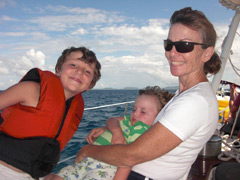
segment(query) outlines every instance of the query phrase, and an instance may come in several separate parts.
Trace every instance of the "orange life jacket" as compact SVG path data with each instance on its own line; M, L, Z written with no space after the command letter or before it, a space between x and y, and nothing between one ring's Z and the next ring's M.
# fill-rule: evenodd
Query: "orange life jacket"
M36 108L22 105L19 103L15 105L9 107L3 110L1 114L3 121L0 126L0 130L9 135L16 138L39 137L47 137L54 138L58 131L61 123L63 119L66 106L66 102L63 88L61 83L59 79L56 75L49 71L42 71L36 68L29 71L20 81L38 81L40 80L41 89L39 102ZM60 144L60 148L62 151L67 143L72 137L77 129L82 117L84 108L84 102L81 94L79 93L72 99L71 104L69 108L60 134L57 139ZM40 77L39 80L35 80L37 79L38 75Z

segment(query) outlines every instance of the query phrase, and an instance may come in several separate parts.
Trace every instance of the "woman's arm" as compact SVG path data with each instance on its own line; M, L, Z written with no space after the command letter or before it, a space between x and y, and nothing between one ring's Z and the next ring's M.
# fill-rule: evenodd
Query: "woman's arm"
M230 113L229 117L231 117L227 120L225 121L229 122L229 119L235 118L236 116L236 114L238 110L240 102L240 94L239 94L232 104L230 108Z
M3 109L15 104L20 103L21 105L32 106L30 107L35 107L37 106L40 94L40 84L35 82L29 81L25 81L27 82L21 82L17 84L12 86L6 90L0 93L0 110L4 110Z
M78 153L75 161L78 162L87 157L91 157L98 160L120 167L131 167L137 164L155 159L165 154L173 149L180 144L182 140L160 123L156 123L147 131L136 140L132 143L127 145L121 145L101 146L87 145L82 148Z
M234 83L230 85L230 94L229 107L231 110L231 106L235 103L234 102L236 99L238 95L238 93L237 93L235 84Z

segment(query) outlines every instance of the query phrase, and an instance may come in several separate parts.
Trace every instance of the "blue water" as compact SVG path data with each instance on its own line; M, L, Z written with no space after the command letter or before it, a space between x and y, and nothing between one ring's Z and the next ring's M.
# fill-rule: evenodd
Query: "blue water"
M88 134L93 128L100 127L105 125L105 121L110 117L115 116L123 116L125 109L125 105L121 105L117 106L109 107L98 109L84 111L83 117L78 129L73 137L66 146L62 152L61 155L60 161L72 156L76 154L80 148L87 144L85 138ZM83 93L83 97L85 102L85 108L92 107L100 106L104 105L124 102L129 101L134 101L138 95L138 90L92 90L87 92ZM74 162L74 158L70 159L57 165L54 172L58 171L63 167ZM128 105L128 109L127 114L131 114L133 103Z

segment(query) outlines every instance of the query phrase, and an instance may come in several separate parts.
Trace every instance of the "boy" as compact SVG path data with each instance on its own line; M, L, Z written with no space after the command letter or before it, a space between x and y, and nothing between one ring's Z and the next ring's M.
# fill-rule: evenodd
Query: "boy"
M144 89L139 91L139 96L135 99L134 109L130 116L109 118L107 121L107 127L97 128L92 130L86 139L90 144L105 145L124 143L128 144L132 142L143 133L150 128L157 115L165 104L171 99L172 95L166 91L163 90L157 86L152 87L147 87ZM117 180L122 180L127 179L129 173L131 169L125 168L118 168L114 166L95 160L91 158L85 158L82 162L71 165L64 168L55 176L50 175L44 179L47 180L66 180L89 179L108 180L112 179Z
M36 68L29 71L22 79L19 83L0 93L0 110L2 110L0 118L0 180L13 179L24 180L42 177L51 172L59 159L60 152L71 138L77 129L83 113L84 103L81 93L94 87L94 86L101 76L100 70L101 66L93 52L84 47L75 48L75 46L64 50L59 58L55 68L56 74L46 71L42 71Z

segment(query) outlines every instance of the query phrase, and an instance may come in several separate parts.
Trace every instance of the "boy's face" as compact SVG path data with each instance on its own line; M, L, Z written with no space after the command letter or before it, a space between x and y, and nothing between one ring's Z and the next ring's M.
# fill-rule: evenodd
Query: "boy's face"
M56 73L57 77L58 75L63 86L66 98L67 99L79 93L84 91L89 90L90 85L94 75L94 72L95 64L88 64L83 61L79 60L83 55L80 51L70 53L68 57L67 55L65 62L62 65L60 71Z
M133 126L137 121L141 121L146 124L150 126L152 125L158 113L158 106L156 98L154 96L146 95L141 95L137 97L135 101L134 108L133 112L132 112L130 120Z

